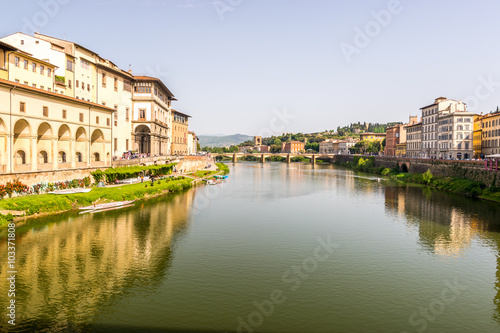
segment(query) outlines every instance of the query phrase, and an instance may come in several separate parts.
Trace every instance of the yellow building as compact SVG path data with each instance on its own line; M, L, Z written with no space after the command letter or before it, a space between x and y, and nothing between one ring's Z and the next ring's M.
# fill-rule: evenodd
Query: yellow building
M492 112L481 117L482 131L482 154L485 156L495 154L500 154L500 111Z
M8 63L9 65L8 58L9 53L17 51L18 50L14 47L10 45L0 41L0 79L7 80L9 80Z
M4 173L94 167L111 166L111 140L112 136L111 121L114 110L100 105L86 102L51 92L4 80L0 80L0 148L0 170Z
M386 133L371 133L367 132L369 133L361 133L360 136L360 141L368 140L369 141L383 141L386 137Z
M172 146L171 151L173 155L188 155L188 119L190 116L180 112L172 109Z
M476 115L475 117L474 115L473 136L473 152L474 158L481 158L482 150L482 126L481 122L482 116Z
M407 142L403 143L396 144L396 156L399 157L406 157L406 143Z

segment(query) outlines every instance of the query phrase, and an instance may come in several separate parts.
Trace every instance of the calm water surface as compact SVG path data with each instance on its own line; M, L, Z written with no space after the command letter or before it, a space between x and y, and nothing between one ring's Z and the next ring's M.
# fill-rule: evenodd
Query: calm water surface
M200 187L159 199L136 203L135 207L92 215L82 215L72 212L55 217L32 220L17 229L17 326L8 327L3 309L0 329L16 332L405 332L500 332L500 205L466 198L422 187L397 184L332 166L239 163L230 165L230 179L224 185ZM6 309L8 300L6 239L4 234L0 240L0 307Z

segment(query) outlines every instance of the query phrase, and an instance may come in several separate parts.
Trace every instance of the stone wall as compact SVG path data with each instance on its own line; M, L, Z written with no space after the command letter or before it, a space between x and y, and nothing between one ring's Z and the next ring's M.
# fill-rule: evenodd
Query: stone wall
M215 162L213 158L203 157L195 157L187 158L187 157L182 160L176 165L176 169L185 173L186 172L191 172L202 169L209 165L215 165Z
M85 177L90 177L92 182L93 179L90 173L96 170L96 168L86 168L82 169L68 169L64 170L42 171L25 173L5 174L0 174L0 184L5 184L14 180L18 180L26 185L30 186L44 182L56 182L77 179L81 179ZM107 169L105 168L99 168L102 169Z

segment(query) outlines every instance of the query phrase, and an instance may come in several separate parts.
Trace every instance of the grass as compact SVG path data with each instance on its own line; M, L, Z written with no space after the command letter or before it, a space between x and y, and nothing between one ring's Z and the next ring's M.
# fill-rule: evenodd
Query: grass
M192 186L192 179L187 179L165 180L156 181L152 187L151 182L147 182L128 185L124 185L117 187L113 187L93 188L89 193L83 193L63 195L43 194L4 199L0 200L0 210L12 210L25 211L26 216L45 213L56 213L66 211L78 207L90 205L96 202L100 203L105 202L141 199L146 197L178 191ZM7 220L6 216L0 215L0 225L4 225Z
M219 171L201 170L195 171L193 175L200 178L207 178L219 172Z
M216 163L216 166L222 171L224 175L227 174L229 174L230 171L228 166L226 164L222 163Z

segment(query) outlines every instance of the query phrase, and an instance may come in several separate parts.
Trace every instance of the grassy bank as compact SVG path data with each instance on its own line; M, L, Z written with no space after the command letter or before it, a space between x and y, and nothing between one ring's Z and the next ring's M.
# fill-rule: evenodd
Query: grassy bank
M221 170L225 176L225 174L229 174L230 171L228 166L226 164L222 163L216 163L217 168Z
M483 183L463 178L449 177L443 177L433 176L429 169L426 173L405 173L400 170L398 166L391 169L380 167L374 167L374 157L363 158L356 156L352 162L340 163L336 164L355 170L385 176L403 182L422 184L442 190L472 197L476 197L500 203L500 188L496 187L488 187Z
M192 187L193 180L181 177L156 181L152 187L151 182L147 182L129 185L125 185L114 187L93 188L91 192L65 195L57 195L49 194L35 195L4 199L0 200L0 210L8 210L25 211L25 216L31 216L39 214L46 214L57 213L73 209L78 207L90 205L94 203L100 203L114 201L141 199L169 193ZM7 221L12 220L11 216L0 215L0 225L4 225Z

